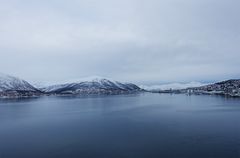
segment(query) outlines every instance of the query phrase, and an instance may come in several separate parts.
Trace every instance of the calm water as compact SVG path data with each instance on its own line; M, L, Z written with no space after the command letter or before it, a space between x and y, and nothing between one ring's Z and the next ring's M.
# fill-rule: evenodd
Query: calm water
M0 158L73 158L169 158L240 158L240 99L227 98L214 96L196 96L161 94L147 94L118 96L78 97L79 98L61 97L44 97L36 99L12 100L0 100Z

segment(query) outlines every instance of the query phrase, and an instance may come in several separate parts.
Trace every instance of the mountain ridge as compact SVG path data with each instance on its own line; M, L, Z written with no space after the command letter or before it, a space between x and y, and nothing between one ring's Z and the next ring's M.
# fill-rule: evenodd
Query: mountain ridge
M193 83L180 85L176 84L171 84L176 86L178 86L182 89L168 89L162 90L160 89L148 90L131 83L124 83L104 78L99 78L81 79L70 83L58 84L45 87L41 88L37 88L26 81L22 79L8 75L0 73L0 98L17 97L32 97L44 95L80 95L103 94L109 94L107 95L116 94L125 94L142 92L147 91L145 92L164 93L176 93L199 94L212 94L225 95L235 97L240 97L240 79L231 79L211 84L204 85L196 87L192 87L182 88L180 87L187 86L191 86L201 84L199 83Z
M179 94L177 93L188 94L203 94L214 95L218 95L234 97L240 97L240 79L231 79L227 80L214 83L201 86L197 87L190 87L181 89L177 89L159 90L152 90L149 92L158 93L172 93Z
M189 88L187 90L188 93L208 94L213 94L224 95L236 97L240 97L240 79L231 79L223 81L222 81L211 84L205 85L205 86Z
M106 79L100 78L102 79L96 78L89 81L82 81L71 83L62 84L54 85L40 89L45 93L64 94L116 94L127 93L136 92L141 90L141 88L140 88L134 84L130 83L122 83L117 81L113 81Z
M53 85L41 88L37 88L26 81L19 78L8 75L2 74L0 74L0 97L6 98L10 97L29 97L33 96L50 95L67 95L65 94L74 95L80 95L101 94L121 94L134 93L142 91L144 91L136 85L131 83L122 83L117 81L113 81L103 78L94 78L89 81L83 80L70 83L61 84Z
M40 90L36 88L26 81L12 76L0 73L0 97L23 97L34 96L38 95L42 93Z

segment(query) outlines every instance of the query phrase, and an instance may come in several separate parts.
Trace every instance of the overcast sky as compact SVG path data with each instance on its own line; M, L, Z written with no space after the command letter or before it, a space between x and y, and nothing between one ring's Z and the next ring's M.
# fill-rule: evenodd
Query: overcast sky
M205 81L217 81L232 78L240 78L240 0L234 0L0 0L0 72L11 74L32 81L60 81L96 75L107 77L122 81L129 81L139 83L151 84L171 82Z

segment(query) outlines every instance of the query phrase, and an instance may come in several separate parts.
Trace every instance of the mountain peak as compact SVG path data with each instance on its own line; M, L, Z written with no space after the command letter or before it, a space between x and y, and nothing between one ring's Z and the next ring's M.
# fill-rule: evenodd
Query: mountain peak
M115 80L106 77L98 76L88 76L90 77L85 77L78 79L80 78L76 79L72 79L67 81L62 82L65 83L74 83L89 82L94 82L109 81L113 81Z
M13 76L8 75L1 73L0 74L0 96L12 96L14 97L19 96L32 95L34 93L39 93L41 92L26 81Z
M120 83L122 82L115 81L101 77L97 76L93 76L95 77L89 77L76 80L71 80L64 84L60 84L42 88L43 91L48 93L65 94L113 94L128 93L136 91L140 91L141 89L137 86L133 84L125 83Z

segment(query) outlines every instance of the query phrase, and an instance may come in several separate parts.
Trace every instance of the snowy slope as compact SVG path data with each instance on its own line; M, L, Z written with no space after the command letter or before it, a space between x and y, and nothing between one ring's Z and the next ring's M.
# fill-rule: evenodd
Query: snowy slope
M204 86L191 88L192 92L200 92L206 94L220 94L232 96L236 96L239 97L240 95L240 79L230 79L232 80L228 80L207 85Z
M13 91L31 91L33 92L38 91L38 90L26 81L18 78L16 77L11 76L0 73L0 92Z
M207 84L205 84L198 82L192 82L188 83L172 83L159 85L147 86L139 86L142 88L146 90L152 91L150 90L170 90L170 89L174 90L178 90L187 88L192 87L198 87L206 85Z
M99 94L103 93L103 94L122 93L127 92L140 91L141 89L137 86L133 84L129 83L122 83L115 81L110 80L102 78L91 78L90 80L86 81L81 80L73 83L69 83L56 85L51 86L41 89L43 91L47 93L66 94L70 93L71 94Z

